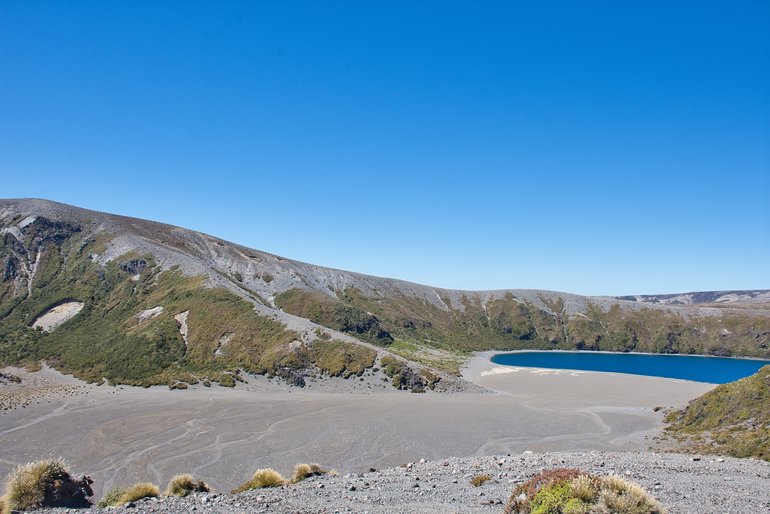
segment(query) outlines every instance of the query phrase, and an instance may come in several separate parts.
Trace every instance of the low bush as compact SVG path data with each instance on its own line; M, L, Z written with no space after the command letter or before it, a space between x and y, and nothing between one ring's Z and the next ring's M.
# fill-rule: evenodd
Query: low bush
M102 508L112 506L118 506L145 498L160 497L160 489L155 485L151 483L137 483L126 489L114 489L107 493L97 505Z
M600 494L600 503L604 505L609 511L613 512L633 514L643 514L664 512L664 508L641 487L638 485L619 477L613 476L602 478L602 486Z
M622 478L613 476L605 477L594 476L576 469L557 468L542 472L516 487L505 507L504 514L577 514L600 513L627 514L665 514L666 509L641 487Z
M265 468L256 471L251 479L232 491L232 493L239 493L254 489L282 486L286 484L286 479L278 472L271 468Z
M209 492L210 490L209 486L204 481L195 481L191 474L181 474L173 477L164 492L164 495L169 496L176 496L183 497L193 492Z
M119 505L119 501L120 499L126 491L125 489L121 488L115 488L106 493L102 498L97 505L97 507L102 508Z
M32 510L43 507L86 507L92 505L89 499L93 494L90 485L93 481L87 475L75 480L66 469L66 465L62 459L51 456L51 458L18 466L11 472L6 488L7 492L2 499L2 509L3 514L17 511Z
M151 483L137 483L128 488L120 498L120 503L124 503L133 502L143 498L160 497L160 489L155 485Z
M309 477L316 476L324 475L328 473L328 470L322 468L317 464L298 464L294 469L291 481L293 483L297 483L302 481Z
M486 482L492 479L492 477L488 474L479 474L474 476L470 479L470 483L475 487L478 487L482 485Z

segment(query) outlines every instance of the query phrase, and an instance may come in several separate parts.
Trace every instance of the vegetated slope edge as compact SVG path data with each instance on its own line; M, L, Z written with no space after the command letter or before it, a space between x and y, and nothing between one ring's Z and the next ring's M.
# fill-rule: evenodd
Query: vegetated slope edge
M279 376L296 386L319 374L346 377L371 375L396 353L411 362L397 361L383 377L398 387L417 391L437 385L440 373L456 373L463 358L474 350L545 349L582 349L770 357L770 310L760 302L748 308L652 305L602 297L590 298L556 292L524 290L470 292L441 289L305 264L232 244L200 233L157 223L94 212L42 200L0 200L0 265L0 364L30 364L43 359L82 378L134 384L179 383L216 380L231 386L239 369ZM56 304L69 300L83 303L82 311L47 334L32 328L36 319ZM177 317L186 311L184 335Z

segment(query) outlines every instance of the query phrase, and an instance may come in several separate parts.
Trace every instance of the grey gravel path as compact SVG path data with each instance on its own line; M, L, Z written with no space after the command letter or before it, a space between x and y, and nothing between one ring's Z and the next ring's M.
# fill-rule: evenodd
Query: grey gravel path
M611 453L584 452L580 453L528 453L490 457L453 458L428 462L411 463L404 467L333 477L318 477L288 487L258 490L236 495L216 493L197 494L184 499L166 498L137 501L132 507L122 507L108 511L118 513L317 513L499 513L515 485L542 470L557 467L574 467L601 475L616 474L641 484L666 506L671 513L713 514L732 513L770 513L770 462L753 460L642 452ZM494 479L479 487L470 485L470 477L481 473L489 473ZM105 512L94 509L80 512Z

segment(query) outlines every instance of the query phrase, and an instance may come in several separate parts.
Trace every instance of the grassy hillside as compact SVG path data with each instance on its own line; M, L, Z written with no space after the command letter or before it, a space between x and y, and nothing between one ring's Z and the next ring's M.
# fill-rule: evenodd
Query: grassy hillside
M324 326L363 337L373 343L387 347L395 341L403 341L416 345L449 352L458 351L537 349L566 349L747 356L770 357L768 338L770 331L770 317L758 317L739 312L726 313L721 316L686 317L676 311L651 308L623 309L617 303L606 309L589 301L584 312L568 316L563 300L542 299L547 310L509 294L483 303L479 295L469 293L461 298L462 308L445 309L415 297L403 296L384 296L368 297L355 288L335 292L335 297L326 294L298 289L290 289L274 298L276 305L288 312L308 318ZM452 305L447 297L443 303Z
M89 238L80 227L39 218L21 230L22 241L6 232L0 250L0 260L4 265L4 275L0 287L0 365L35 365L43 359L63 371L91 381L99 381L104 377L112 382L138 385L171 384L177 382L218 381L224 385L233 385L238 369L281 376L299 384L304 374L316 371L337 375L359 374L374 365L377 352L354 344L328 340L305 345L299 341L299 335L278 322L256 313L252 304L226 290L202 287L202 277L185 277L176 269L164 270L154 264L152 255L140 256L128 253L104 265L96 263L92 256L104 248L104 238ZM31 327L35 319L53 306L72 300L84 302L84 309L50 334ZM187 342L183 336L176 315L187 312ZM139 313L162 307L162 312L143 320ZM36 269L30 288L29 270L35 261Z
M738 381L722 385L694 400L684 410L672 412L667 418L670 425L667 429L668 433L676 437L689 440L695 450L708 453L720 453L738 457L756 457L770 461L770 366L764 366L754 375Z
M306 376L321 373L348 378L372 367L389 368L378 361L377 354L390 352L437 370L457 372L465 357L476 350L573 349L770 357L770 313L761 302L727 307L663 306L539 291L462 292L446 290L319 267L248 249L203 234L163 224L80 209L41 200L0 200L0 364L36 365L41 359L85 379L144 385L208 380L232 386L238 369L278 376L300 386ZM33 327L41 315L77 302L83 309L49 334ZM402 388L419 389L432 383L432 375L413 369L381 377ZM338 335L317 329L316 322Z

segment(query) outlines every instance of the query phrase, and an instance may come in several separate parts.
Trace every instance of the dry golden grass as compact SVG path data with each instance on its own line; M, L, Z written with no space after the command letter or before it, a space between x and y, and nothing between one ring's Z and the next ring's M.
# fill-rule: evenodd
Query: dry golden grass
M487 474L479 474L474 476L470 479L470 483L475 487L478 487L482 485L486 482L492 479L491 475Z
M70 477L66 470L66 465L62 459L51 456L51 458L18 466L11 472L6 489L7 491L3 498L3 513L15 510L31 510L45 506L46 502L46 496L50 495L55 481Z
M291 481L293 483L297 483L310 477L323 475L328 473L328 470L322 468L317 464L297 464L294 469Z
M143 498L158 497L160 496L160 489L155 485L151 483L138 483L131 486L125 490L118 500L117 505L121 505L127 503L136 501Z
M625 514L662 514L666 512L665 508L656 500L649 495L646 490L636 484L616 476L609 476L601 480L602 489L600 495L600 505L604 508L604 512L617 512Z
M209 486L204 481L195 481L191 474L181 474L173 477L164 492L164 495L169 496L176 496L183 497L193 492L209 492L210 490Z
M598 480L597 479L586 474L583 474L573 479L570 483L571 493L573 497L585 502L591 503L595 501L598 494L599 488Z
M601 477L582 472L575 469L553 469L542 472L515 488L504 510L505 514L559 513L566 514L666 514L665 508L641 487L620 477Z
M119 501L125 492L125 489L121 488L115 488L106 493L102 498L96 506L100 508L105 508L111 506L115 506L119 505Z
M234 494L254 489L272 487L278 487L286 484L286 479L278 472L271 468L266 468L257 470L251 479L232 491Z

